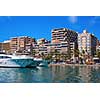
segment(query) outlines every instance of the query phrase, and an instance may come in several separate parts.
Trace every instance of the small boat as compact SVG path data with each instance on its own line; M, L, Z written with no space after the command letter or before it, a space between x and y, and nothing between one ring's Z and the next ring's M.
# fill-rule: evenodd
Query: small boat
M48 62L44 60L41 58L34 58L34 61L37 66L42 67L47 67L48 66Z
M0 67L25 67L29 66L34 62L33 57L28 56L24 55L10 55L4 54L0 54Z
M39 67L47 67L49 65L47 63L43 62L39 64Z

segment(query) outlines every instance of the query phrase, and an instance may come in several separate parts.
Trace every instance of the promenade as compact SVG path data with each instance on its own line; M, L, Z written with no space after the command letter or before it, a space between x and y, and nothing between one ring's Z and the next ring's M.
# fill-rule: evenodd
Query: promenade
M60 66L65 67L71 66L80 67L88 66L91 67L100 67L100 65L98 64L89 65L85 64L50 64L47 66L52 67L59 67L57 66L62 67Z

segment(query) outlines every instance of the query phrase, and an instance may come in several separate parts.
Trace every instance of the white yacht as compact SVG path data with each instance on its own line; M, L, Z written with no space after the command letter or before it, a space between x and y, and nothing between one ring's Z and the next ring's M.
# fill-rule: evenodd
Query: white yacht
M28 56L24 55L19 55L21 56L16 55L12 55L0 54L0 67L26 67L32 65L34 62L33 57Z

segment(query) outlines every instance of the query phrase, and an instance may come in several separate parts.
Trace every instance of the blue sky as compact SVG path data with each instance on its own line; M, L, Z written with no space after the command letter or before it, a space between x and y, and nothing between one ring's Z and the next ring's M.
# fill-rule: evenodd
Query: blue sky
M96 38L97 36L99 40L100 38L100 17L98 16L1 16L0 19L0 42L5 41L3 40L8 40L12 37L21 36L29 36L33 37L37 39L41 38L45 38L49 40L51 40L51 30L55 28L68 28L80 33L82 33L83 28L88 30L88 32L95 34Z

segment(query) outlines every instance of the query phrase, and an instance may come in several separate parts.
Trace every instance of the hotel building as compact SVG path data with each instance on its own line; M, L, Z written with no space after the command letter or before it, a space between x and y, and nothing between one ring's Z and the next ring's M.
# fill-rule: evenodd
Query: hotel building
M82 34L78 34L78 48L81 54L83 51L87 54L88 52L88 55L93 56L96 54L96 51L97 39L93 34L89 33L85 30L84 29Z
M97 42L96 51L100 51L100 41L98 39Z
M47 40L43 38L42 38L38 40L37 39L37 44L33 44L33 50L36 50L34 51L41 55L42 54L48 54L48 48L50 45L50 41Z
M62 42L66 42L64 41L71 42L77 42L77 38L78 34L74 31L64 28L58 28L60 29L56 29L52 30L52 43L55 43L56 41L59 42L57 41Z
M27 36L22 36L20 37L15 37L11 39L10 43L11 53L17 53L15 52L20 53L31 53L33 48L32 47L33 42L35 42L35 39Z
M77 32L64 28L58 28L60 29L56 29L52 30L52 39L51 46L54 51L55 49L61 53L70 53L72 59L73 56L75 56L74 50L77 49L77 45L78 47L77 43L77 39L78 35Z
M10 47L10 40L6 41L5 41L1 43L0 44L0 51L3 52L7 53L7 54L11 52Z

